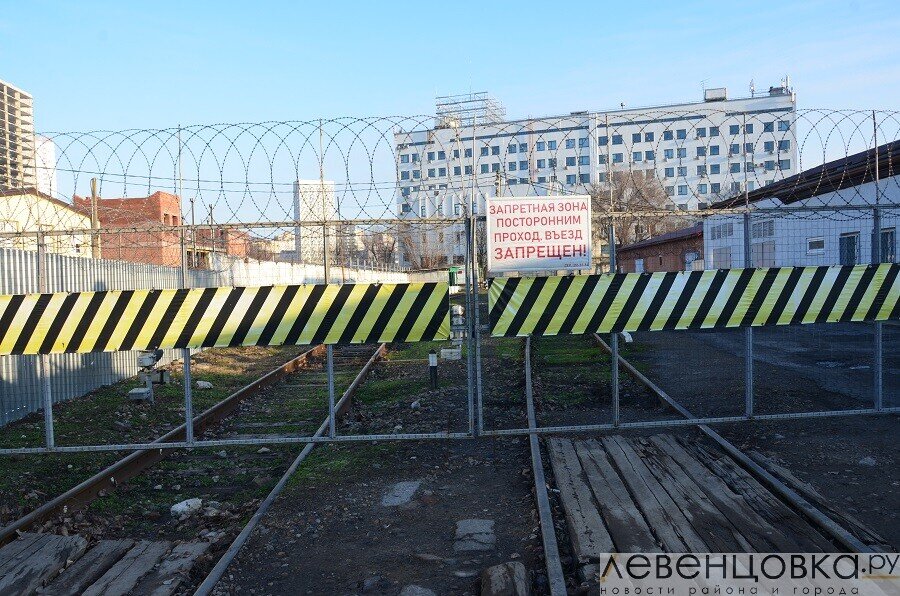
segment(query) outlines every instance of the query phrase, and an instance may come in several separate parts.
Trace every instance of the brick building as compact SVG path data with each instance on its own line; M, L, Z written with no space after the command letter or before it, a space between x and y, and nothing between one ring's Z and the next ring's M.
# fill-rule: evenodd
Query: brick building
M697 225L678 230L617 248L617 264L619 272L642 272L677 271L703 269L703 225Z
M99 198L97 210L100 228L104 230L100 235L102 258L176 267L181 265L181 245L180 232L176 227L182 225L180 197L163 191L157 191L146 197ZM248 254L249 234L235 230L199 230L193 239L187 238L188 263L195 268L209 268L211 252L217 252L243 258ZM91 211L91 197L74 196L74 207L89 216Z

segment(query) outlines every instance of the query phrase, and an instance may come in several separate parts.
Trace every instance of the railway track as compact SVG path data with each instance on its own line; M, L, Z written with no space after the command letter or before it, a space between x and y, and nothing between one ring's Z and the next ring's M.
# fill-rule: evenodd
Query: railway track
M18 547L27 539L31 540L29 556L45 563L32 565L26 574L17 560L5 561L0 554L0 593L27 593L34 585L59 584L61 591L89 592L94 583L99 591L123 590L120 584L102 589L104 578L126 566L155 569L126 590L139 593L154 581L169 592L187 579L193 569L213 563L271 487L291 474L314 445L308 444L299 458L289 445L261 446L268 438L296 434L319 436L327 432L329 411L323 347L308 350L238 390L193 419L196 434L214 438L240 439L252 445L218 450L154 449L134 452L0 530L0 544L17 539L9 548ZM342 346L334 349L335 389L341 397L334 411L339 417L350 404L352 395L384 351L384 346ZM185 430L182 424L156 441L162 443L182 439ZM77 562L54 580L61 568L52 562L60 558ZM26 577L2 572L4 564L24 572ZM179 502L186 513L179 515L167 509ZM80 579L79 559L90 572ZM44 534L26 534L35 527Z

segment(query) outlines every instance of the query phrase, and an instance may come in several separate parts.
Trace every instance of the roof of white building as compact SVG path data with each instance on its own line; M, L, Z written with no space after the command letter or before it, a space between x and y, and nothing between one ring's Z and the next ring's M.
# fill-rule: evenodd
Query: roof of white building
M788 204L824 194L864 184L875 180L877 153L878 173L880 180L900 175L900 140L895 140L871 149L826 163L749 192L746 197L741 194L713 204L711 208L726 208L776 198L783 204Z

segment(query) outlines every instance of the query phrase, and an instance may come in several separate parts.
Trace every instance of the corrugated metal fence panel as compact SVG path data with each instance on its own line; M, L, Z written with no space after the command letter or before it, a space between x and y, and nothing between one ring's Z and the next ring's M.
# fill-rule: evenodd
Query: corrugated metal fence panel
M46 258L47 290L53 292L153 288L176 288L181 286L181 269L172 267L48 254ZM52 395L54 404L71 399L137 374L136 352L57 354L49 356ZM190 270L187 284L192 287L249 286L274 284L321 283L324 279L324 268L317 265L248 261L215 255L214 270ZM42 406L41 386L36 356L1 356L0 361L0 426L40 410ZM5 248L0 248L0 294L38 293L37 252ZM331 271L332 282L364 282L446 281L446 273L434 272L415 274L347 267L342 269L336 266ZM181 358L180 350L165 350L162 364Z

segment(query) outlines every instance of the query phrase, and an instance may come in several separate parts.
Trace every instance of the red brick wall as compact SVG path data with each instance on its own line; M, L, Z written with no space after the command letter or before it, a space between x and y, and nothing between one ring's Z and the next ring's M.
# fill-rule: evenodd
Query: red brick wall
M631 249L620 249L617 253L618 270L622 272L635 272L635 260L644 258L644 272L671 271L685 271L685 257L688 252L697 252L698 258L703 259L703 243L702 236L697 236L673 240L653 245Z

